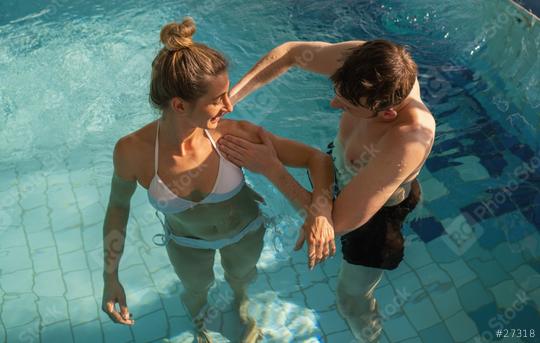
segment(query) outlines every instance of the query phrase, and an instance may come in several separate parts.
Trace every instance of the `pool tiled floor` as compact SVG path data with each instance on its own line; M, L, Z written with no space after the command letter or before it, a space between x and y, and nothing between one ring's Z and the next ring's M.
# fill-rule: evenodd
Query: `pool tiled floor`
M56 181L56 190L44 201L21 204L23 231L14 226L4 229L2 244L2 274L0 280L2 303L2 333L10 341L37 333L42 342L62 337L63 341L84 342L155 341L169 336L171 340L190 337L187 331L188 318L178 296L182 288L163 249L150 245L148 239L160 228L148 218L151 211L141 199L135 207L138 213L133 215L120 272L121 279L126 289L130 310L134 313L137 324L131 328L114 325L100 310L102 286L101 273L101 223L92 218L103 215L104 204L96 187L82 187L73 193L62 189L62 183ZM459 256L445 240L445 233L435 237L418 235L413 224L405 229L408 244L405 260L397 270L386 272L376 292L385 327L382 341L405 342L464 342L491 335L489 320L506 309L513 308L523 297L525 311L529 316L539 318L540 284L535 249L527 255L512 249L502 237L495 246L479 239ZM305 249L277 263L271 261L274 252L271 242L272 230L266 236L266 254L260 264L260 276L250 288L252 296L251 312L268 334L268 341L283 342L291 340L308 342L315 338L330 342L351 342L353 338L347 325L337 313L334 296L337 273L341 261L339 255L312 271L307 270L304 259ZM235 317L227 302L215 321L216 331L229 331ZM77 198L68 212L52 209L49 204L62 207L61 193L75 194ZM223 282L221 267L217 263L218 283L212 291L214 302L228 286ZM449 192L440 182L430 178L424 185L425 191L432 187L443 197ZM496 223L490 228L492 218L486 220L484 229L497 230ZM529 237L537 239L537 232L532 232ZM518 243L529 235L515 238ZM431 213L425 208L423 215Z

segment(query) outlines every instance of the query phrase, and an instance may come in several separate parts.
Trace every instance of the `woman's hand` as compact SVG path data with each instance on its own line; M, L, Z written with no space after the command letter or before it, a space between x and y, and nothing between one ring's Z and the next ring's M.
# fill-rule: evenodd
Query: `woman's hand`
M132 315L130 314L127 306L125 292L123 287L120 282L116 279L110 280L104 280L104 288L102 302L102 310L110 317L113 322L125 325L132 325L136 322L132 319L131 320ZM119 303L120 312L118 312L116 307L116 303Z
M332 221L330 216L308 214L301 229L300 235L297 241L294 249L299 250L301 249L305 240L307 240L308 246L308 265L310 269L313 269L315 265L323 261L328 257L334 255L336 251L334 236L334 230Z
M282 163L279 159L269 136L263 128L258 128L258 135L262 143L258 144L252 143L244 139L235 136L227 135L223 136L218 142L219 148L228 160L240 167L244 167L253 172L267 176L283 167Z

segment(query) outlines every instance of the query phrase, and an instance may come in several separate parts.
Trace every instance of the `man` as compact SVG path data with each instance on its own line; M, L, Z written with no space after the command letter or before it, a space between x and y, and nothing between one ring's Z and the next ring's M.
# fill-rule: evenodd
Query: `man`
M330 146L339 190L333 205L332 218L335 235L341 236L343 260L338 278L337 293L338 309L347 321L356 338L371 342L378 340L381 332L380 321L373 293L381 278L383 270L396 268L403 258L404 244L401 228L407 214L413 210L420 198L420 188L416 179L431 150L435 133L435 119L421 100L416 65L404 47L385 40L350 41L333 44L322 42L287 42L273 49L250 70L231 91L232 101L236 102L294 66L328 76L334 85L335 93L330 106L342 110L338 134ZM255 160L267 155L272 148L267 139L265 146L257 146L233 137L225 137L222 141L225 151L234 162L249 167ZM326 257L328 249L318 249L317 263ZM283 167L279 173L287 173Z

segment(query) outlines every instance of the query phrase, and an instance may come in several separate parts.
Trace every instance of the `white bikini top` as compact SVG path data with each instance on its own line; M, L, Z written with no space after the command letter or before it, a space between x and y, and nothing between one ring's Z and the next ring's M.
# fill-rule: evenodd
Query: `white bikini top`
M224 158L218 149L213 139L206 129L204 131L211 143L213 147L219 156L219 165L217 177L212 190L205 198L198 202L193 201L179 197L169 189L165 183L160 178L158 174L158 162L159 142L158 138L159 132L159 121L158 119L155 146L155 161L154 176L148 189L148 197L151 204L155 209L164 213L178 213L194 207L200 204L216 203L224 201L231 198L241 190L245 182L242 170L234 164Z

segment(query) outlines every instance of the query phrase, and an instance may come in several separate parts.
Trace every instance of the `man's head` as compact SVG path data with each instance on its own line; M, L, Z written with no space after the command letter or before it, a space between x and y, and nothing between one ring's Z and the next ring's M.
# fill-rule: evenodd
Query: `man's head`
M417 66L408 52L404 47L385 40L373 40L365 43L359 47L353 49L340 68L331 76L336 92L336 97L332 105L344 103L337 107L344 107L350 105L375 113L388 110L400 104L410 93L414 85L417 75ZM340 102L340 99L346 100Z

